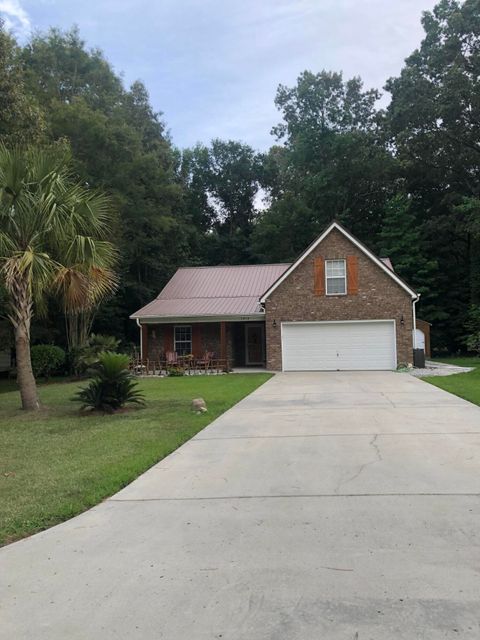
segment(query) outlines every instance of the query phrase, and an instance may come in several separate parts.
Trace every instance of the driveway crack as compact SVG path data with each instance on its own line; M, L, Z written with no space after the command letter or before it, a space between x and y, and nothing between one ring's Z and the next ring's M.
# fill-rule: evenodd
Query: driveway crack
M396 408L396 406L394 402L383 392L380 392L380 395L384 397L387 402L393 407Z
M363 472L366 468L374 464L383 460L377 441L379 434L375 434L371 440L370 439L369 445L374 449L375 458L359 466L358 470L351 476L345 480L340 482L334 490L335 494L339 493L341 488L357 479Z

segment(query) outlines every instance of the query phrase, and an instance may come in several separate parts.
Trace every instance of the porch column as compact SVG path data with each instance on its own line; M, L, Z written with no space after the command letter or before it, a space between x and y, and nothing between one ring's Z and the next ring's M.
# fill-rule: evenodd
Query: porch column
M227 342L226 321L225 323L224 321L220 323L220 356L221 360L225 360L226 362L227 356Z
M192 323L192 354L198 358L203 356L202 347L202 334L204 325L196 323Z
M143 360L148 359L148 325L142 323L141 328L141 359Z

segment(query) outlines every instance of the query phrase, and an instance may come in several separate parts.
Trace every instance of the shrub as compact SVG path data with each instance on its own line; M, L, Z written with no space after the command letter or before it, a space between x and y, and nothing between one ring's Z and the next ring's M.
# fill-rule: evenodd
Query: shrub
M65 351L60 347L53 345L36 345L31 348L31 359L33 371L35 377L43 377L47 378L54 373L59 372L65 362Z
M128 370L130 359L128 355L105 352L99 355L99 362L91 369L92 377L88 386L77 393L73 399L82 403L82 409L89 408L111 413L121 408L128 403L143 404L144 400L143 394L137 388L138 383Z
M168 376L175 377L179 377L184 376L185 373L183 368L178 366L169 366L171 367L167 367L167 372Z
M90 368L98 363L100 354L107 352L116 352L120 343L118 339L112 336L97 334L92 333L88 339L84 346L74 349L70 353L70 365L76 374L83 374Z
M468 334L464 336L463 341L469 352L473 352L480 355L480 305L471 305L465 325Z

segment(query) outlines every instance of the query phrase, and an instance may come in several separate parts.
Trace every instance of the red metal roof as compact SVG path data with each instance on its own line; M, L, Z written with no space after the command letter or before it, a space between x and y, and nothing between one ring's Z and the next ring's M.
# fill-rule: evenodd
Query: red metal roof
M259 299L291 265L287 263L276 264L201 267L187 267L178 269L174 275L154 300L130 316L134 319L143 319L218 316L247 316L262 313ZM380 259L393 271L389 258Z
M139 319L155 318L209 316L243 316L261 313L259 298L286 270L291 264L267 264L265 265L251 265L179 268L155 300L154 300L135 313L130 317Z

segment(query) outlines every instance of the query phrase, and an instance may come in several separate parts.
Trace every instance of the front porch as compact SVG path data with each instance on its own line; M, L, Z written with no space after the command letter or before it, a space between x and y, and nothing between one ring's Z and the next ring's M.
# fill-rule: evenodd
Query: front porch
M264 368L266 360L265 327L264 321L202 321L180 323L141 323L141 348L140 359L135 365L151 373L168 371L173 368L182 368L185 373L212 373L222 371L229 371L233 368L244 367L252 367Z

